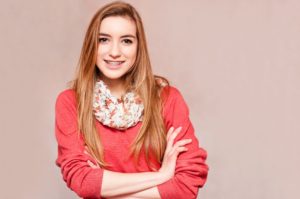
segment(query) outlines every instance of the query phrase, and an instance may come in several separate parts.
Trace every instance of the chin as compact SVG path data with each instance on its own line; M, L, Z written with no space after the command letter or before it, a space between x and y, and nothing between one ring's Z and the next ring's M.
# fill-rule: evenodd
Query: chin
M125 65L121 68L114 70L107 68L107 66L105 65L101 65L101 66L97 68L101 71L102 75L109 79L114 80L122 78L129 70L131 67L128 66L130 65Z
M124 76L125 73L114 73L108 72L110 73L103 73L104 76L109 79L114 80L118 79Z

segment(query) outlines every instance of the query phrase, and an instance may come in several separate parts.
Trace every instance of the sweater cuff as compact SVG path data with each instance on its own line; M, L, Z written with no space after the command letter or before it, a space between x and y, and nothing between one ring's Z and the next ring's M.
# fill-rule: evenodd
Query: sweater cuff
M96 198L100 199L101 197L101 193L103 174L103 169L99 168L91 170L89 173L87 173L85 178L81 185L82 189L81 189L80 193L78 193L79 196L85 198Z
M175 199L175 198L174 194L171 193L175 192L171 189L174 187L174 180L173 178L169 180L164 183L157 185L158 190L161 197L161 199Z

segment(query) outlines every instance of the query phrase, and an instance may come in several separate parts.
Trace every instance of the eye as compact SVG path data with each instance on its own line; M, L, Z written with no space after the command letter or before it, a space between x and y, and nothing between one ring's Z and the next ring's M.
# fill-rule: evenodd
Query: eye
M98 39L99 43L104 43L108 42L108 38L100 38Z
M123 42L128 45L133 43L133 41L129 39L125 39L121 42Z

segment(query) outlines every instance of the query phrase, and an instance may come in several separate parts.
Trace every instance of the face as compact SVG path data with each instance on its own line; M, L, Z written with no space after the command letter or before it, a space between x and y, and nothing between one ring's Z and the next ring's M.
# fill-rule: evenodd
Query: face
M136 27L134 21L127 17L117 16L111 16L103 19L100 26L98 47L97 56L97 66L106 79L114 80L119 79L131 68L134 63L136 59L137 50L137 46Z

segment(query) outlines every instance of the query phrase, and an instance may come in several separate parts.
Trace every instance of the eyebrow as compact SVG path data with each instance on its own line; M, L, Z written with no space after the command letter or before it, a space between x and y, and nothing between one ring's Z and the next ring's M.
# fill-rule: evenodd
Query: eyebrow
M137 38L135 36L130 34L125 34L127 35L122 35L121 38L128 38L126 37ZM99 36L105 36L110 37L112 36L106 33L99 33Z

